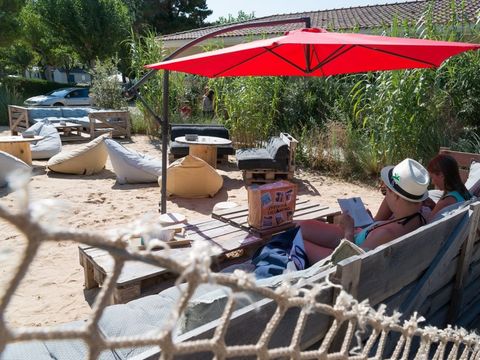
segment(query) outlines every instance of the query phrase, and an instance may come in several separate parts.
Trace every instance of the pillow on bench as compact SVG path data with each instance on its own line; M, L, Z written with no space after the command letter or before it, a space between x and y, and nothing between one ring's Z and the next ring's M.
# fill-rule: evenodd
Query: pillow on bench
M289 153L288 145L279 137L272 137L267 144L265 148L255 148L241 149L237 150L236 155L239 170L268 169L286 171L288 171Z
M472 161L470 168L468 177L466 182L465 183L466 188L475 196L480 196L480 162Z

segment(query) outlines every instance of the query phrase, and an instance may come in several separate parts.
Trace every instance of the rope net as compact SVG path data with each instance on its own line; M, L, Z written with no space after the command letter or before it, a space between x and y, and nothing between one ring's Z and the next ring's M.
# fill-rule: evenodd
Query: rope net
M154 350L151 358L170 359L182 355L188 355L192 358L238 358L347 359L480 359L480 336L460 328L438 328L421 325L423 318L416 314L401 322L401 313L395 312L389 315L384 305L374 309L365 301L359 302L325 277L321 282L292 285L288 280L275 289L258 285L252 275L238 270L231 274L211 272L210 267L214 252L208 244L194 242L191 248L186 248L184 258L175 260L170 257L168 243L163 243L164 251L139 251L129 245L129 240L141 236L154 237L155 225L137 223L107 232L78 231L57 226L50 217L55 204L51 201L30 201L28 187L29 177L17 175L15 179L18 209L9 209L0 205L0 217L15 226L29 241L16 272L0 298L0 358L9 345L33 340L44 341L54 340L83 341L86 345L85 359L97 359L103 351L124 348ZM93 304L93 311L82 327L68 328L51 327L11 328L5 318L5 311L42 242L70 240L107 250L114 259L113 271L107 278ZM108 304L123 266L129 260L140 261L165 268L178 275L177 284L182 283L179 299L161 327L149 332L127 337L108 336L100 329L99 320ZM217 284L230 290L219 319L203 337L186 334L179 337L175 330L195 291L202 284ZM262 302L273 304L271 317L266 322L254 321L259 305L252 300L250 313L255 315L244 319L249 322L245 328L259 334L256 341L244 343L242 334L236 334L234 342L228 340L230 328L241 320L243 315L235 316L236 303L250 298L252 293L262 298ZM329 291L332 295L330 303L321 301ZM294 322L285 329L285 323L293 318ZM317 321L326 325L316 327Z

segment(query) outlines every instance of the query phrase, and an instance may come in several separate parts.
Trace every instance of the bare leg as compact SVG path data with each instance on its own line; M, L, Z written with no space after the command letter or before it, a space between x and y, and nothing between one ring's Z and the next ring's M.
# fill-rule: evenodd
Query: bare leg
M300 227L302 232L303 239L307 241L311 242L322 247L325 247L333 249L338 246L340 242L344 237L344 230L340 226L333 224L328 224L321 221L315 220L306 220L302 221L298 221L297 223Z
M304 245L307 256L310 264L313 264L325 258L330 255L333 251L333 248L323 247L315 244L309 241L304 241Z

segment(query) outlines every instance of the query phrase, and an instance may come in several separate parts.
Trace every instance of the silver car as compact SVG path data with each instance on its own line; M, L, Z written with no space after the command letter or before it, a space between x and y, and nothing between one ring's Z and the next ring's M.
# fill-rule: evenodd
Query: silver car
M89 96L89 88L63 88L61 89L54 90L44 95L42 95L29 98L23 102L24 104L30 106L92 106L92 100Z

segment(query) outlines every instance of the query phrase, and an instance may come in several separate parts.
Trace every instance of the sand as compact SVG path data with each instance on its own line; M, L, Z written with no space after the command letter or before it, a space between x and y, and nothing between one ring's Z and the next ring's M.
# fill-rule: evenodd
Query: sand
M93 176L74 176L58 174L48 171L45 167L47 161L33 161L34 172L30 185L32 199L55 199L65 203L66 209L61 208L57 223L74 228L102 231L109 228L119 227L148 213L158 214L158 204L160 200L160 189L157 184L120 185L116 183L112 167L108 160L105 171ZM42 326L53 325L75 320L86 319L92 311L91 306L98 289L83 290L83 268L79 265L78 252L78 243L66 241L59 242L47 242L42 245L20 286L16 291L12 301L8 306L5 317L11 326ZM368 208L376 210L383 198L377 189L361 184L353 184L318 173L299 169L295 175L295 182L298 186L300 195L326 205L336 206L336 199L340 197L361 196ZM233 201L242 205L247 203L247 193L240 171L237 170L232 158L229 164L221 165L217 171L224 177L224 187L214 198L196 199L170 198L167 203L167 210L183 213L188 219L209 218L215 204L222 201ZM3 294L13 274L25 247L26 241L19 231L0 219L0 293ZM160 158L161 154L158 141L151 141L147 136L134 136L131 141L119 140L127 147ZM0 205L14 207L16 203L16 195L4 189L0 189ZM65 143L64 150L72 149L79 144ZM5 127L0 129L0 136L10 134Z

